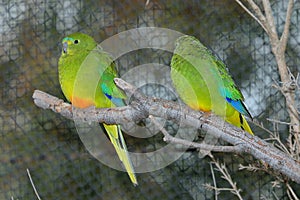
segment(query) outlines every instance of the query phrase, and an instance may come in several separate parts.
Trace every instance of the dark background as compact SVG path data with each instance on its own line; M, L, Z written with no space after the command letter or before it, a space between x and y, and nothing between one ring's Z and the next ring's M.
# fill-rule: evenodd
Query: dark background
M245 97L245 102L253 116L272 130L273 126L266 118L288 121L283 97L272 85L274 81L279 81L275 60L272 54L267 36L257 22L232 0L165 1L153 0L146 6L144 1L133 0L129 1L59 1L50 0L46 1L4 1L0 3L0 170L0 199L36 199L35 195L26 173L26 168L30 170L35 185L42 199L209 199L213 199L215 192L204 189L203 184L213 182L208 158L199 158L197 151L186 152L180 159L163 169L153 172L138 174L139 186L134 188L125 173L114 170L100 163L88 153L79 138L73 122L47 110L37 109L32 100L33 90L38 89L59 97L63 98L58 81L57 64L61 49L60 41L65 35L79 31L89 34L99 42L119 32L134 28L152 26L167 28L195 36L208 46L225 62ZM215 154L221 161L225 161L233 179L242 190L243 199L273 199L273 191L281 199L287 199L284 186L277 188L272 187L273 177L261 172L238 171L238 164L250 162L254 159L247 155ZM298 0L294 8L286 56L288 65L294 74L300 70L300 5ZM278 32L282 33L288 1L273 0L272 7ZM149 62L141 52L137 52L136 56L128 56L128 65L118 66L121 75L134 66ZM158 52L154 57L160 56L159 63L170 65L171 54ZM222 179L219 173L215 172L218 187L229 187L228 183ZM278 128L284 140L287 135L288 127L281 124ZM233 199L231 192L221 192L219 199ZM156 90L155 96L168 98L162 90ZM261 137L266 137L265 133L254 126L254 131ZM127 140L129 148L135 145L134 137ZM146 149L149 142L138 144ZM300 195L298 186L294 185L296 192ZM158 136L161 142L162 135Z

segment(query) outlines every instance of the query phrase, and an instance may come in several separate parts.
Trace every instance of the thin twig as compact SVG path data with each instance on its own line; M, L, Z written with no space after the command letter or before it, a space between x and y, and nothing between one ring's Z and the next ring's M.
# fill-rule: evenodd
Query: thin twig
M240 193L241 189L238 188L236 184L237 183L233 181L230 174L229 173L225 164L221 164L213 158L213 162L212 163L216 166L218 171L221 172L222 176L220 176L230 184L232 188L228 188L227 190L228 190L235 195L241 200L243 200L243 199Z
M285 152L292 157L294 157L291 154L292 151L289 151L286 146L286 145L283 144L280 138L280 134L279 133L275 131L276 129L274 128L274 132L269 131L270 138L266 138L265 141L274 141L278 143L274 143L276 144L274 145L282 151ZM276 120L272 122L274 126L278 125L277 120Z
M147 0L145 4L145 7L146 5L147 7L150 2L150 0Z
M261 10L257 4L252 0L247 0L247 1L259 20L259 24L265 29L267 34L270 38L271 48L276 60L278 66L278 70L281 80L284 85L290 82L290 77L288 73L287 66L285 58L285 53L291 21L291 17L293 9L294 4L294 0L289 0L286 15L284 29L279 41L278 34L276 30L276 26L270 2L269 0L262 0L265 16L263 14ZM291 124L291 130L296 137L300 137L297 135L300 134L300 121L298 112L296 107L295 98L295 90L289 90L293 87L288 87L286 88L280 88L280 90L283 94L285 98L288 112L290 117ZM245 6L240 1L236 0L243 9L252 16L255 14L249 13L249 9Z
M272 83L272 87L276 88L278 90L286 97L287 97L287 94L292 90L294 91L297 86L296 82L297 78L296 79L290 71L288 67L287 66L288 73L289 71L289 76L291 79L292 80L280 83L283 86L280 86L275 80L273 85ZM290 104L287 104L287 106L290 111L289 113L295 118L299 121L300 119L299 115L295 106L295 109L294 106ZM289 124L291 126L295 126L298 124L294 122Z
M295 78L295 77L290 71L289 67L286 67L287 71L289 76L288 76L291 80L279 83L282 85L280 86L278 82L274 80L274 84L272 84L272 88L273 87L280 91L283 95L283 96L287 98L290 93L291 89L295 94L295 88L297 88L297 79L298 77ZM289 113L298 120L300 120L300 117L298 113L296 108L296 104L291 104L286 101ZM296 123L295 123L296 125L298 124ZM291 124L292 126L294 125L292 124ZM288 99L290 99L289 97Z
M262 24L263 29L265 30L268 35L270 31L270 29L267 22L266 18L263 14L261 10L257 4L252 0L247 0L247 1L253 10L256 14L258 18L261 23L258 24Z
M290 199L299 200L299 199L292 188L289 183L286 183L288 195L290 192L290 195L294 198L290 198Z
M273 13L271 8L270 1L268 0L262 0L263 5L265 13L266 19L267 29L268 27L269 32L267 32L271 40L271 44L273 42L279 41L278 36L276 29Z
M264 171L266 170L260 167L257 167L250 164L247 166L240 164L239 163L239 168L237 169L242 170L244 170L253 171L251 172L256 171Z
M258 127L265 131L271 135L274 133L263 126L263 123L260 123L255 120L253 120L252 123Z
M282 124L287 125L291 125L291 123L287 122L280 121L275 119L267 118L266 119L266 120L274 123Z
M261 23L260 19L257 18L244 4L239 0L234 0L251 16L251 17L259 23L261 27L266 31L264 32L268 32L267 28L266 28L262 22Z
M38 199L38 200L42 200L41 199L37 191L32 179L30 173L29 169L27 167L26 171L27 169L27 173L32 186L36 196Z
M164 136L163 140L166 142L177 144L180 144L184 146L192 147L198 149L216 152L225 152L238 153L240 152L240 148L237 146L219 146L193 142L179 138L174 137L169 134L163 126L159 123L157 121L152 115L149 115L149 119L158 127L163 134Z
M279 200L279 198L275 192L273 190L272 193L275 199L278 200Z
M283 52L285 52L288 38L289 32L289 27L290 27L292 11L294 3L294 0L289 0L288 6L286 14L285 24L283 32L280 39L280 44Z
M211 161L210 163L210 167L213 181L214 187L215 188L217 188L215 177L213 167ZM215 200L218 200L218 190L215 190Z
M296 76L296 80L295 81L296 83L296 87L299 91L300 89L300 80L299 76L300 78L300 73L298 72Z

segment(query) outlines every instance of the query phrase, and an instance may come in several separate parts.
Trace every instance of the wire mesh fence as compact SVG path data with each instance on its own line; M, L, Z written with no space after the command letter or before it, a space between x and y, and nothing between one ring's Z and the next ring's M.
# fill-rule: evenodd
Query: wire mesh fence
M35 88L64 99L59 85L57 73L57 64L61 49L60 41L65 35L80 31L92 36L99 42L122 31L142 27L162 27L178 31L198 38L228 64L229 70L245 97L245 103L256 120L264 122L272 128L272 124L267 123L265 118L272 118L288 122L283 96L271 85L279 79L276 63L267 36L262 29L235 1L225 0L166 1L152 0L148 2L135 0L129 1L85 1L81 0L71 1L7 1L0 2L0 128L1 132L0 159L0 199L36 199L35 194L27 176L26 169L30 170L34 182L42 199L211 199L215 196L213 191L205 189L204 183L213 183L209 157L200 158L197 151L189 151L172 164L157 171L138 174L139 186L133 187L125 173L107 167L91 156L80 140L73 122L49 111L38 109L33 102L31 97ZM245 158L234 155L216 154L217 157L225 162L238 186L242 189L243 199L272 199L274 191L280 199L288 199L283 188L272 188L272 177L262 172L253 173L238 170L238 164L245 162ZM136 66L153 62L169 66L172 53L155 50L133 51L117 60L119 72L121 76ZM300 72L300 58L300 2L296 1L292 17L288 48L286 53L287 63L293 73ZM163 144L162 135L158 135L144 140L126 136L129 149L148 150L155 143ZM282 32L285 21L285 14L287 7L287 1L275 0L272 4L278 32ZM171 100L178 99L159 85L150 84L142 86L141 90L148 95ZM216 173L218 187L226 187L228 183L220 178L220 174ZM234 195L229 192L221 192L220 199L232 199ZM176 130L176 124L166 124L167 130ZM281 125L280 129L283 133L289 129L286 125ZM249 156L243 155L250 163L253 159ZM264 133L257 130L257 134L262 137ZM160 80L165 77L160 75Z

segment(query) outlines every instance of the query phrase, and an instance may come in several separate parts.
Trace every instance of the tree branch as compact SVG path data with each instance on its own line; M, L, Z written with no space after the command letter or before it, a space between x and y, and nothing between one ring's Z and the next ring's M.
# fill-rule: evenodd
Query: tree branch
M70 104L66 103L59 99L43 92L36 90L33 95L33 98L36 105L44 109L49 109L70 119L80 120L86 122L98 122L110 124L123 124L132 121L138 121L146 118L150 115L159 117L179 123L179 122L206 131L207 133L219 138L233 145L239 153L245 152L251 154L256 158L263 161L276 170L280 172L300 184L300 164L293 159L288 155L272 146L263 140L227 123L224 123L221 118L212 114L209 114L193 110L187 107L184 107L174 102L161 99L148 97L137 91L137 89L131 85L120 79L116 78L115 82L117 86L124 90L127 96L131 96L132 102L127 106L115 108L93 108L81 109L73 108ZM190 147L191 143L186 144Z
M179 144L189 147L191 147L203 150L217 152L227 152L240 153L241 149L240 150L239 146L221 146L211 145L203 143L198 143L189 141L179 138L174 137L169 134L160 123L159 123L154 119L152 115L149 115L149 117L154 124L155 125L160 129L164 136L163 140L166 142L170 143Z
M257 17L259 19L258 23L259 23L269 36L270 40L271 48L276 60L278 66L278 70L280 78L282 85L280 90L284 96L286 101L287 110L289 114L291 125L291 133L295 135L298 144L297 151L300 152L300 125L299 114L297 111L297 106L295 100L295 85L297 84L294 79L292 74L289 72L285 57L285 53L291 21L291 17L293 9L294 4L294 0L289 0L288 5L283 33L280 37L280 40L276 30L276 26L274 21L274 17L272 13L271 5L269 0L262 0L263 7L265 12L265 17L257 4L252 0L245 0L250 6L254 13L249 13L249 9L243 4L238 0L234 0L248 13L257 21Z
M280 39L280 44L283 51L284 52L285 52L288 38L289 33L289 29L291 21L291 17L294 4L294 0L289 0L289 2L286 15L285 24L283 32Z
M272 44L272 40L274 42L273 45L278 45L280 44L276 42L279 41L274 20L274 18L273 14L269 0L262 0L263 5L265 13L266 19L266 24L268 31L269 32L267 32L270 38Z
M265 20L265 19L259 8L254 2L251 2L255 5L256 5L257 13L261 13L257 15L259 15L259 18L256 17L243 3L239 0L234 0L251 16L251 17L257 21L266 32L268 32L267 27L266 29L265 25L261 22Z
M258 5L252 0L247 0L247 1L257 15L260 20L265 23L266 21L265 17L262 12Z

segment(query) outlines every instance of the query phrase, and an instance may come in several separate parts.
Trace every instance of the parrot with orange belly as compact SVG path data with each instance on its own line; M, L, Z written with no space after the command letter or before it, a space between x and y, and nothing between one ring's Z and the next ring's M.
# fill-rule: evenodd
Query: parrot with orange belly
M94 105L97 108L106 108L125 105L123 100L126 98L125 94L115 86L114 80L117 76L117 72L113 60L109 54L103 51L101 47L97 44L93 38L88 35L81 33L74 33L69 35L62 40L63 49L58 64L59 80L61 88L67 100L71 102L74 107L81 108L86 108ZM131 160L129 156L124 138L119 125L111 125L103 124L107 134L119 158L122 162L133 184L138 185L137 181Z
M206 112L212 112L224 118L224 120L246 131L251 134L253 133L245 118L245 116L252 118L249 112L243 102L244 98L242 94L234 82L227 69L225 64L208 50L199 40L192 36L185 35L180 37L176 40L174 53L171 62L171 78L174 86L181 99L189 106L194 109Z

